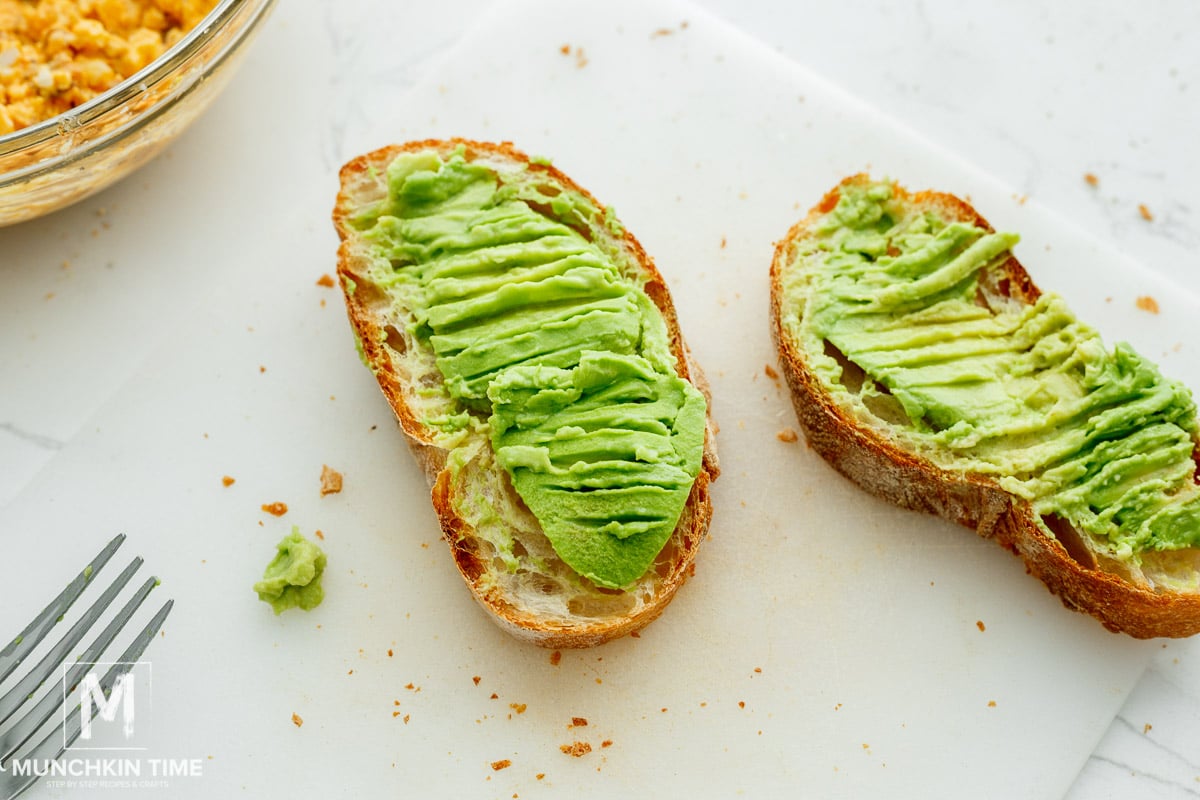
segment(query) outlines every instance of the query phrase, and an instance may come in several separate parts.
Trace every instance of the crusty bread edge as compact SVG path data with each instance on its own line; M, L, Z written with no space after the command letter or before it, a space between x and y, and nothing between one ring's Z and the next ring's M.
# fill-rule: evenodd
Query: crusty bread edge
M485 566L464 542L472 536L471 524L455 511L450 474L446 467L447 451L437 446L430 431L417 419L396 376L379 328L361 291L343 291L348 317L383 393L431 485L431 500L459 571L475 599L501 627L521 640L549 648L586 648L638 631L658 617L690 575L700 543L705 538L712 513L709 485L719 474L711 410L712 400L707 383L686 347L666 283L636 238L626 229L619 241L647 276L643 289L661 312L680 376L696 385L706 397L709 410L701 468L671 541L680 539L679 553L659 585L659 591L638 613L576 626L557 626L525 613L488 591L483 578ZM333 214L333 222L341 241L338 252L338 274L344 290L348 278L362 287L363 277L356 273L350 223L353 201L346 188L352 177L373 168L383 171L398 154L433 149L445 154L461 146L469 159L479 154L506 159L533 172L541 171L563 186L588 198L603 215L604 207L591 194L550 164L536 163L508 142L497 144L456 138L445 140L431 139L384 147L351 160L340 171L341 184Z
M846 179L831 191L777 243L770 271L770 309L771 329L799 421L811 446L837 470L869 492L906 508L935 514L971 528L1022 558L1029 573L1041 580L1068 607L1094 616L1109 630L1140 638L1191 636L1200 631L1200 595L1153 591L1133 584L1115 575L1078 562L1057 539L1047 536L1037 524L1031 504L1012 495L984 476L945 471L925 458L905 450L873 428L860 425L830 397L783 326L783 272L795 259L795 245L805 236L813 223L836 205L843 185L870 182L869 176L859 174ZM910 194L897 186L897 196L907 204L937 208L944 214L991 230L990 226L968 203L952 195L929 191ZM1009 275L1011 295L1032 303L1040 292L1014 256L1000 267Z

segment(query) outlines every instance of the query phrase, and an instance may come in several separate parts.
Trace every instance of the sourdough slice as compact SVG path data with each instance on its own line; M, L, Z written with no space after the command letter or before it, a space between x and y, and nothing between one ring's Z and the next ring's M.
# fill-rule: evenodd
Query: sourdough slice
M853 384L873 378L825 340L821 352L803 330L806 308L817 309L812 296L794 292L816 265L814 251L823 217L836 208L844 193L874 184L868 176L856 174L829 192L777 245L771 267L771 327L798 417L810 445L846 477L878 496L906 508L936 514L976 530L1024 559L1028 572L1040 579L1067 607L1090 614L1110 630L1138 638L1190 636L1200 630L1200 552L1194 546L1141 553L1133 560L1117 556L1102 542L1058 516L1042 517L1029 499L1005 490L996 476L954 468L953 460L913 445L911 418L887 392L864 393ZM1001 308L1024 310L1037 304L1041 293L1015 257L1005 250L980 272L975 303L996 313ZM947 222L963 222L992 233L991 227L969 204L953 196L930 191L911 193L893 186L891 203L908 215L931 212ZM831 389L828 377L831 358L841 369L840 381L853 390ZM1191 430L1191 462L1197 462L1196 433ZM871 394L870 403L854 401L852 393ZM883 385L871 384L872 392Z
M708 395L707 388L684 343L666 285L642 247L593 197L553 166L533 160L509 145L453 139L419 141L383 148L350 161L340 170L341 187L332 217L340 238L338 270L345 294L348 315L362 351L432 487L432 501L457 566L475 598L503 628L521 639L551 648L585 648L637 631L658 616L687 578L711 517L709 485L718 475L711 416L706 419L702 463L675 528L650 570L623 591L603 588L576 573L556 555L538 521L517 494L486 433L486 417L475 417L457 431L429 423L431 419L464 418L464 407L449 396L431 347L414 334L414 318L377 280L380 259L363 235L358 219L387 198L387 166L400 154L433 151L444 159L459 151L467 162L484 164L497 173L536 187L547 203L536 210L568 224L614 260L625 277L640 288L661 314L678 375ZM552 199L560 196L578 199L562 214L552 208Z

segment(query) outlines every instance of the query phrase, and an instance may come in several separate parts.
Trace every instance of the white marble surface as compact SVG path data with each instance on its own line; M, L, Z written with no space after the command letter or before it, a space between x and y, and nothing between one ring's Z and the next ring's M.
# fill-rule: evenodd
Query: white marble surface
M981 4L931 0L903 9L881 0L807 6L752 0L698 0L704 6L783 53L817 70L865 100L1087 229L1091 234L1200 293L1200 222L1188 190L1200 177L1195 139L1200 120L1200 6L1185 0L1148 4L1086 2ZM0 233L0 501L7 502L84 427L90 415L157 345L162 320L206 288L206 275L171 273L166 252L163 270L127 269L120 254L138 242L137 209L157 197L140 190L154 181L157 164L114 189L68 212ZM1095 751L1068 797L1182 798L1200 794L1200 656L1193 642L1168 642ZM380 4L329 4L326 42L300 41L284 0L262 34L276 46L313 47L355 62L355 25L388 24L423 34L391 55L385 71L371 77L401 87L415 83L459 33L461 21L490 3L486 0L459 0L380 12ZM265 45L251 53L242 70L261 79L234 85L210 115L163 157L178 160L213 152L213 141L238 141L268 120L285 119L303 98L303 80L322 80L322 75L287 75L263 55ZM186 169L186 191L197 193L212 219L245 213L227 200L227 187L238 183L218 161ZM188 242L217 263L230 257L231 241ZM332 161L346 128L335 125L327 133ZM353 125L352 109L329 110L346 127ZM254 201L254 187L238 187L245 203ZM270 86L291 88L289 96L263 91ZM1083 181L1085 172L1100 178L1096 188ZM1146 205L1154 219L1143 220L1138 205Z
M1191 194L1200 177L1200 156L1195 145L1200 119L1200 5L1185 1L1148 4L1072 0L1050 4L1025 0L989 4L940 0L903 4L866 0L824 5L820 13L788 12L765 0L699 0L705 6L790 57L814 67L851 92L1087 229L1091 234L1194 291L1200 291L1200 212ZM1072 800L1091 798L1180 798L1200 796L1200 651L1195 641L1166 643L1098 746L1068 796ZM1086 172L1100 179L1094 189L1083 180ZM1138 204L1147 206L1154 220L1142 219Z

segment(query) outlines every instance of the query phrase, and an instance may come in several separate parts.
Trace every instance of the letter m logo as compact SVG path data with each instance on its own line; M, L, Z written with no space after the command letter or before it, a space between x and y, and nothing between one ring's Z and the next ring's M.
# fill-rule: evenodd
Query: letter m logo
M130 671L118 676L107 698L96 672L88 671L81 682L81 722L80 739L91 740L94 715L97 711L102 721L115 722L118 710L122 711L123 732L126 739L132 738L134 731L135 709L135 675Z

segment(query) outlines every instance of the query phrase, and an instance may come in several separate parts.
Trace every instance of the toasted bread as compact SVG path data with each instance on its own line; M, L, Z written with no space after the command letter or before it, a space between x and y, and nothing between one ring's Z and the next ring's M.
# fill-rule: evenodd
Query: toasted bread
M505 469L498 464L489 437L469 430L453 442L426 423L432 413L462 412L441 388L443 379L430 346L414 334L408 309L397 307L386 290L370 277L374 255L355 223L356 215L387 198L386 167L401 154L433 151L443 158L457 151L470 163L482 163L500 175L520 175L545 187L548 196L568 192L586 199L587 211L568 224L611 256L629 281L641 288L662 316L677 374L708 396L707 387L686 349L665 282L637 240L620 226L592 196L552 165L531 159L508 143L495 144L456 139L419 141L375 150L344 165L333 220L339 236L338 272L343 284L348 315L366 362L374 374L432 488L432 501L455 563L472 594L497 623L517 637L545 647L575 648L592 646L637 631L659 615L688 577L712 515L708 484L719 475L710 416L705 428L702 464L676 526L652 567L632 585L619 590L601 588L572 570L556 555L539 523L518 496ZM501 554L496 542L511 542L511 548Z
M1110 630L1138 638L1191 636L1200 630L1200 552L1194 547L1143 553L1133 560L1117 556L1104 542L1060 518L1043 519L1029 499L1002 488L996 476L958 469L935 454L912 445L904 430L913 423L904 413L878 406L874 412L847 399L848 392L834 391L815 365L820 359L839 358L845 371L861 369L825 341L821 354L800 333L805 310L788 290L813 263L815 242L823 219L834 210L847 188L871 186L871 178L856 174L833 189L777 244L770 272L772 332L800 422L810 445L841 473L875 495L906 508L935 514L976 530L1024 559L1028 572L1038 578L1068 607L1092 615ZM1007 249L980 271L975 302L986 308L1026 308L1038 303L1041 293L1019 262ZM893 185L890 203L910 214L931 212L947 222L962 222L992 234L992 228L968 203L951 195L930 191L911 193ZM887 255L895 256L889 239Z

